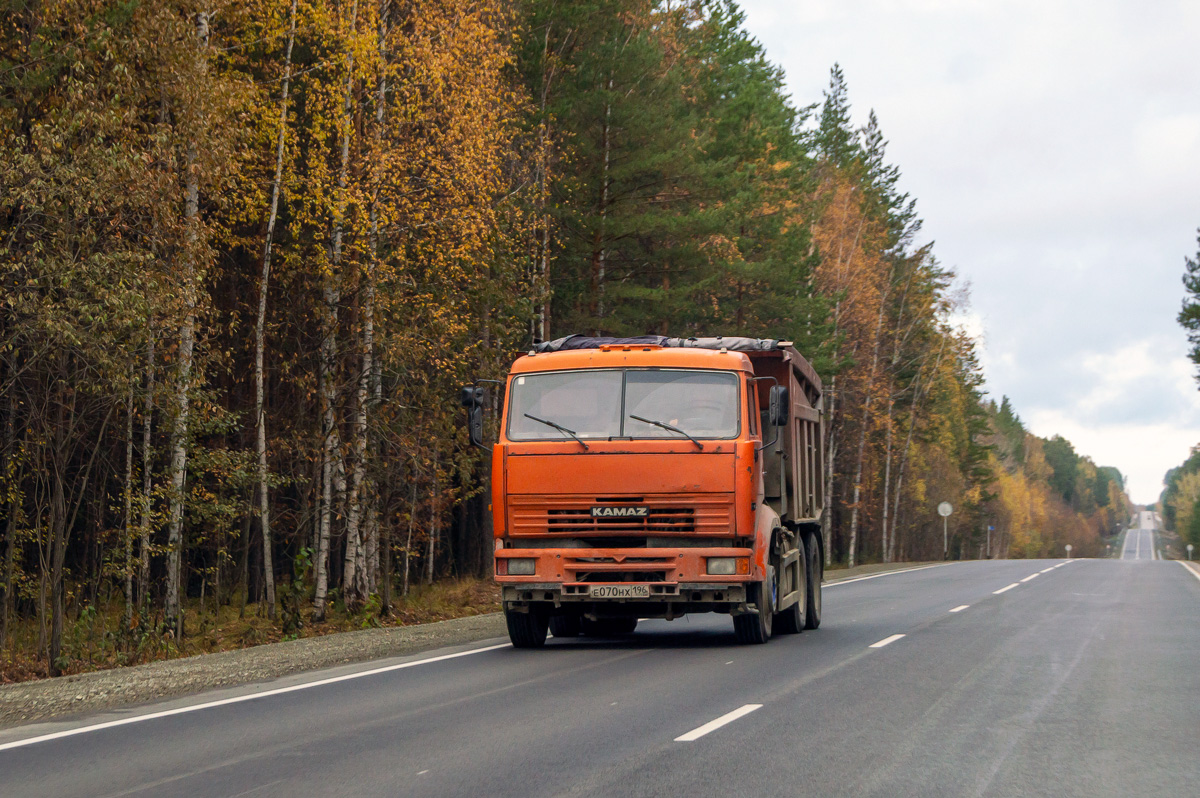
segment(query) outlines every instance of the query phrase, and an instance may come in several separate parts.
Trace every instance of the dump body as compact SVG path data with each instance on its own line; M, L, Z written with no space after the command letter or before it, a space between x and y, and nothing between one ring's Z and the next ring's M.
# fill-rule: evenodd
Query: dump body
M787 344L752 351L620 342L523 356L515 362L507 379L499 442L493 447L493 508L496 576L508 614L528 613L560 620L555 632L614 618L677 617L690 612L755 613L766 600L754 591L789 568L796 573L789 583L780 576L772 611L783 611L796 602L806 575L798 571L805 536L818 547L817 527L822 509L821 382L806 361ZM783 427L769 424L770 386L787 387L788 413Z

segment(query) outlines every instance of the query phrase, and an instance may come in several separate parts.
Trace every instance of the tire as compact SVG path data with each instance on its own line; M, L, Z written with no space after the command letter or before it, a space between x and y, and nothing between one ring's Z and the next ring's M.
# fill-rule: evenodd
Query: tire
M769 641L772 633L774 613L774 602L777 585L774 566L772 563L768 568L767 577L763 582L752 586L751 592L758 607L758 612L734 616L734 627L738 642L745 645L764 644Z
M798 548L797 570L801 584L797 587L801 595L801 599L775 616L774 625L774 631L778 634L796 634L802 632L806 627L806 610L808 599L808 583L809 571L805 543L801 539Z
M815 630L820 626L821 620L822 586L824 565L820 547L816 533L806 533L804 537L804 544L808 569L807 578L807 596L805 612L805 629Z
M548 624L550 633L556 638L570 638L579 636L581 632L581 616L577 614L561 614L551 616Z
M548 629L549 616L545 612L532 608L527 612L519 612L505 608L505 618L510 640L515 648L539 648L544 645Z
M592 637L608 638L624 636L633 633L639 620L635 617L601 618L597 620L591 620L585 617L581 621L581 630L583 634Z

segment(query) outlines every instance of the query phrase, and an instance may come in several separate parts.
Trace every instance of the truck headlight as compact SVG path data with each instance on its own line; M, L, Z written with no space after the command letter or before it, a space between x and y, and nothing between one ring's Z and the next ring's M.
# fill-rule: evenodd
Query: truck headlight
M508 575L534 575L536 571L536 560L531 558L510 558L508 561Z
M731 557L712 557L707 559L707 574L712 575L736 575L737 558Z

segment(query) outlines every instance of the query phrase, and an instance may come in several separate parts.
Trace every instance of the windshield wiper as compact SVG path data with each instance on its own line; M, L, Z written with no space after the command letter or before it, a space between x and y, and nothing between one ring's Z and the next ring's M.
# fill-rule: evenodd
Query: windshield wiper
M577 441L586 451L590 448L576 433L576 432L554 422L547 420L525 413L524 416L528 418L556 429L569 435Z
M685 431L678 427L666 423L645 418L636 415L630 414L630 418L684 435L686 437L699 448L703 451L703 446L700 442Z

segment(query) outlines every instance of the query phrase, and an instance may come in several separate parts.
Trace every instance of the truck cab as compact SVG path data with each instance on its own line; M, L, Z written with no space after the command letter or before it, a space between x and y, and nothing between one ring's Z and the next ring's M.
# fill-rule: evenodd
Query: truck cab
M497 443L492 448L492 504L495 567L511 639L519 647L541 647L549 629L556 637L628 635L641 617L677 618L696 611L731 614L739 641L765 643L773 633L815 628L820 622L821 541L819 536L821 444L820 379L787 342L753 339L592 339L575 336L542 346L515 360L506 381ZM463 399L472 415L472 438L478 438L482 391L468 387Z

